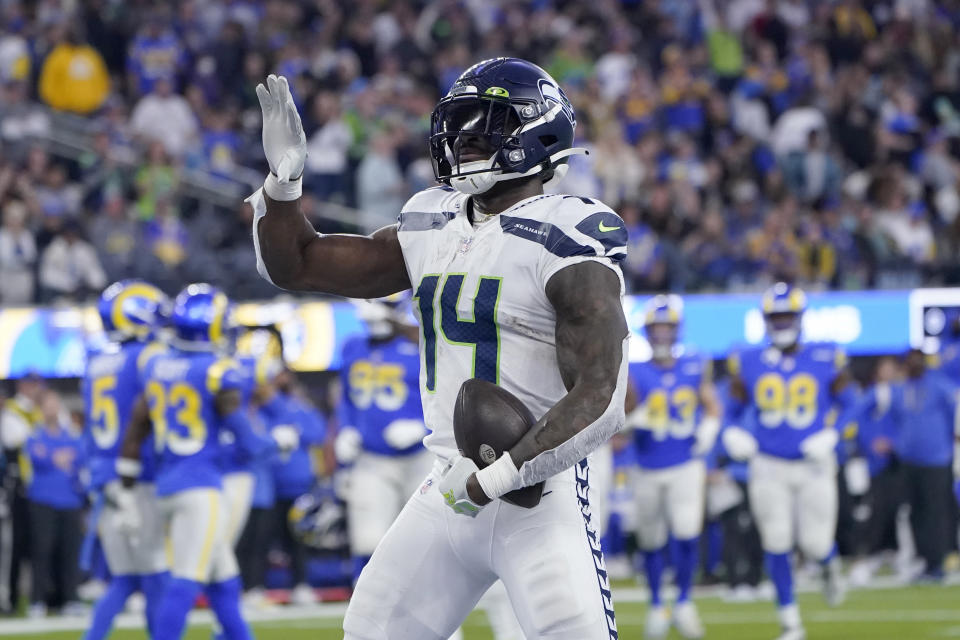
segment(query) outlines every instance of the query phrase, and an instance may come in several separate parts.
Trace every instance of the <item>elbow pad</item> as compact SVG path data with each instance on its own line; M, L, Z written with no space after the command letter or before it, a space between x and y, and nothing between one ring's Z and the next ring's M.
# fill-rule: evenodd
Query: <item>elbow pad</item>
M543 452L521 465L519 470L521 486L531 486L570 468L604 443L625 425L625 398L628 384L629 346L629 335L622 341L622 353L620 367L616 386L605 409L597 419L554 449Z
M262 259L260 245L259 246L258 227L259 222L266 214L266 204L263 195L263 188L256 191L245 199L245 202L250 204L253 209L254 216L252 226L252 233L254 246L256 257L256 264L258 273L267 281L276 286L272 280Z

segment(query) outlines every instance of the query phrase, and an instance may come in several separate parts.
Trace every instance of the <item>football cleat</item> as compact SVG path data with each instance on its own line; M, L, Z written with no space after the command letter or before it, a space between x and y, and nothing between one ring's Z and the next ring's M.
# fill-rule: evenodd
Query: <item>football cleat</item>
M704 637L705 633L704 628L695 605L692 601L688 600L674 606L672 614L673 624L679 634L684 638L688 640L696 640Z
M843 575L841 565L838 558L833 558L824 569L823 595L824 599L828 606L835 607L840 605L845 600L847 589L845 577Z
M648 611L645 624L644 638L648 640L660 640L666 637L670 627L670 620L664 607L651 607Z

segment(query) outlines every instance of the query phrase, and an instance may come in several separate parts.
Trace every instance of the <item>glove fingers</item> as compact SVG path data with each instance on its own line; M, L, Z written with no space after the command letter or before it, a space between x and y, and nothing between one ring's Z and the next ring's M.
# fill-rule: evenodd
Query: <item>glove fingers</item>
M280 98L280 87L278 79L276 75L270 74L267 78L267 83L272 103L272 107L279 109L281 105Z
M256 93L264 116L268 115L272 107L272 103L268 89L262 83L257 85L256 89Z
M303 131L301 120L291 96L285 105L288 120L288 124L291 131L295 136L300 137Z

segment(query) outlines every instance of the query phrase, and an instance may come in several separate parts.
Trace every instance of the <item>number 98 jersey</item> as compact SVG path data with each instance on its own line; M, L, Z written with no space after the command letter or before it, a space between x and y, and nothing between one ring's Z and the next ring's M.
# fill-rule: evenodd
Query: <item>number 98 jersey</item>
M747 395L748 420L756 427L754 431L760 452L786 459L799 459L804 457L799 445L804 438L828 426L825 420L833 407L832 382L846 365L845 353L838 345L831 343L801 343L795 353L785 354L772 347L751 349L729 355L728 372L741 378Z
M423 443L438 456L445 459L456 452L452 426L455 399L463 382L475 376L490 381L515 394L538 419L566 393L557 362L555 339L556 314L544 291L548 282L561 268L584 261L595 261L612 269L624 287L619 264L626 254L627 233L622 219L601 203L592 199L561 195L540 195L527 198L474 227L467 214L469 198L448 187L435 187L416 194L405 205L399 217L398 237L414 295L414 308L421 325L421 365L420 382L425 423L432 432Z
M221 488L221 475L220 419L215 408L215 398L221 390L235 389L242 392L248 385L248 377L235 360L204 352L189 352L171 349L150 359L142 372L142 383L149 409L158 459L156 478L157 496L164 496L190 489L202 487Z
M644 420L634 434L638 464L641 468L656 469L682 464L690 459L696 427L702 412L699 402L699 390L702 383L710 380L712 373L712 364L709 360L693 355L685 355L678 358L668 367L651 361L630 364L630 377L637 393L637 400L641 407Z

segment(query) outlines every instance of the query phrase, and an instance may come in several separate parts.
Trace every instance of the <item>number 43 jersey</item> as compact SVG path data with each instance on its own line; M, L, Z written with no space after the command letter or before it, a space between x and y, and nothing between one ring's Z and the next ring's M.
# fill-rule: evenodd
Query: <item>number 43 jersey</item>
M699 403L699 390L702 383L710 380L712 375L712 364L710 360L693 355L685 355L678 358L669 366L660 365L653 360L630 364L630 375L636 391L638 402L643 407L644 421L634 435L639 466L648 469L659 469L681 464L691 459L697 424L702 412Z
M827 417L833 408L834 400L831 388L833 381L846 365L845 353L839 346L832 343L801 343L795 353L785 354L771 347L751 349L729 355L728 372L741 378L747 395L747 417L754 430L760 452L786 459L798 459L804 457L799 445L806 437L828 426Z
M540 195L527 198L474 227L467 214L469 197L446 187L437 187L415 194L404 207L399 218L398 235L414 295L414 307L421 324L421 363L420 382L425 422L432 432L423 443L442 459L456 452L452 426L455 399L463 382L475 376L496 383L517 396L538 419L567 393L558 368L555 344L555 312L544 291L548 280L562 268L584 261L594 261L613 269L624 288L619 264L626 254L627 234L623 220L599 201L566 195Z

